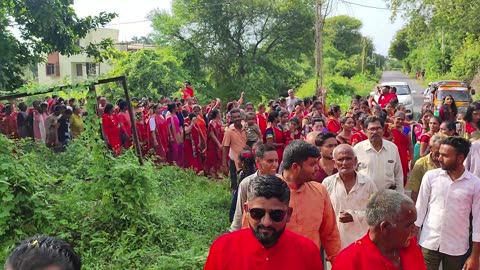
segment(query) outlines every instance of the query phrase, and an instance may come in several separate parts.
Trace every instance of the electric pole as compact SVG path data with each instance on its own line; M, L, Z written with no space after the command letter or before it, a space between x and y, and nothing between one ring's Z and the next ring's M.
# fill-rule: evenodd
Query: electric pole
M323 69L322 65L323 57L322 53L323 41L323 29L324 19L322 13L322 0L316 0L315 7L315 74L316 82L315 80L316 93L317 97L321 95L321 89L323 85Z

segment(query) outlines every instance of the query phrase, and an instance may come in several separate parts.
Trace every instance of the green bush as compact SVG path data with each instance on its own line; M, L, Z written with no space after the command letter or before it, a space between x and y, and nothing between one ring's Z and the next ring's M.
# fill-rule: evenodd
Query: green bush
M45 234L63 238L70 242L81 255L86 269L201 269L205 260L211 242L228 228L228 211L231 197L227 183L213 182L190 171L168 166L159 167L148 160L141 167L132 150L117 158L107 153L102 141L94 136L74 141L65 153L55 154L46 148L34 146L29 142L13 142L0 135L1 166L0 173L5 176L0 182L0 197L2 201L0 220L0 260L4 260L15 244L29 236Z

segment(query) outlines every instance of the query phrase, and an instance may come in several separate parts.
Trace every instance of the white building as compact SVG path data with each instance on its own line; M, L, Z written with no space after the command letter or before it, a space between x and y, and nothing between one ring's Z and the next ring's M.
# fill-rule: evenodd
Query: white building
M41 84L62 84L63 82L70 83L74 83L83 81L88 78L98 76L104 74L113 68L107 63L94 63L94 59L84 54L65 56L55 52L47 56L47 63L38 64L38 82ZM80 40L77 45L84 47L91 43L99 43L104 39L111 38L114 44L118 44L119 34L119 29L114 29L100 28L95 31L88 33L86 37Z

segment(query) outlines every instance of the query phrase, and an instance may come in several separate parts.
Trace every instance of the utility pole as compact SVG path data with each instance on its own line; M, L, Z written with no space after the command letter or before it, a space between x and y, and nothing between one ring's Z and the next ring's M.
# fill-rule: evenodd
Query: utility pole
M321 95L321 89L323 86L323 69L322 65L323 57L322 53L323 41L323 29L324 19L322 13L322 0L316 0L315 7L315 79L316 95L319 96Z

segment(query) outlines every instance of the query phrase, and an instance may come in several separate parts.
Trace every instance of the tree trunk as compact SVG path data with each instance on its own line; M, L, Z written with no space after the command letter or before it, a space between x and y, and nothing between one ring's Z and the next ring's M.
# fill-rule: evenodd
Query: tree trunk
M321 96L321 89L323 86L323 54L322 50L323 46L323 29L324 19L322 13L322 0L316 0L315 9L315 81L315 91L317 96Z

